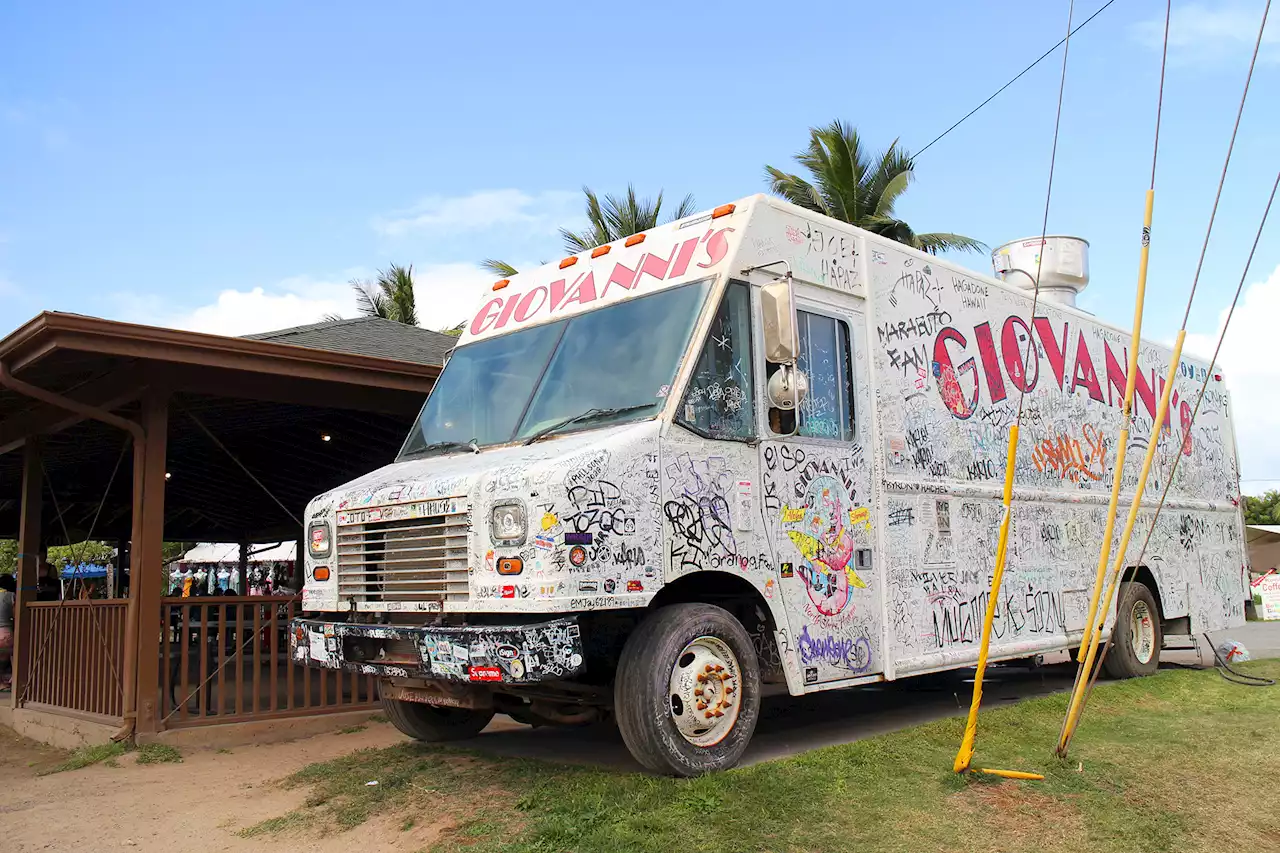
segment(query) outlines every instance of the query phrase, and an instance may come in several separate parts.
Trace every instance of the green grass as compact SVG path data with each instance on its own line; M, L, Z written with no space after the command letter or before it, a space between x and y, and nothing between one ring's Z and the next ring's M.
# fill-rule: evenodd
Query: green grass
M337 731L338 734L349 734L361 732L366 730L368 726L364 724L360 724L339 728Z
M140 764L167 763L181 763L183 759L179 751L172 746L156 743L149 743L138 747L136 762Z
M79 769L100 763L113 768L121 766L117 759L130 752L136 752L136 764L173 763L183 761L181 754L173 747L161 744L146 744L136 748L119 742L111 742L106 744L82 747L70 753L65 760L57 764L38 771L37 775L46 775Z
M63 761L51 767L39 771L38 775L46 775L79 769L104 762L113 767L119 764L114 760L127 752L129 748L123 743L112 742L105 744L82 747L75 750Z
M438 851L464 849L478 853L610 852L691 849L802 853L849 850L912 853L985 851L1180 851L1266 850L1280 848L1272 790L1280 774L1280 689L1252 689L1228 684L1214 672L1169 670L1149 678L1099 686L1066 762L1050 757L1066 704L1066 695L1047 696L982 713L974 765L1044 772L1042 782L1010 782L949 772L964 724L957 718L703 778L679 780L525 760L483 758L455 748L409 744L353 754L302 769L283 783L309 792L303 807L245 830L244 835L354 828L375 815L430 817ZM1280 677L1280 660L1242 664L1244 672Z

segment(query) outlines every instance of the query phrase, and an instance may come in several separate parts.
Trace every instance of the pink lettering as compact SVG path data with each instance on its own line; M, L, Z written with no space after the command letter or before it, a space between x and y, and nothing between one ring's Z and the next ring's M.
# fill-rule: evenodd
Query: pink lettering
M588 271L586 275L577 280L570 292L560 307L566 307L574 302L580 305L592 302L596 299L596 292L593 272Z
M1097 375L1082 330L1078 335L1077 351L1072 380L1071 392L1074 393L1079 386L1084 385L1089 392L1089 396L1099 402L1103 402L1103 396Z
M524 295L515 314L516 322L524 322L544 307L548 297L547 287L538 286ZM533 304L535 295L540 297L535 308Z
M475 316L470 327L470 334L478 335L488 330L493 324L497 317L497 313L504 301L500 298L494 298L485 304Z
M987 380L990 397L992 402L999 402L1007 398L1003 379L996 356L993 338L989 323L985 322L975 327L975 337Z
M1065 375L1065 357L1067 346L1068 327L1067 323L1063 322L1061 344L1055 339L1052 325L1047 317L1034 317L1034 324L1044 348L1046 357L1057 380L1060 390L1064 387Z
M959 384L957 373L947 343L954 340L963 350L967 345L967 340L958 330L949 327L943 329L935 340L933 355L933 369L944 404L953 415L962 419L967 419L974 413L980 389L975 362L972 356L959 366L959 372L972 374L974 382L973 391L967 401Z
M1001 356L1012 383L1020 392L1030 392L1038 382L1039 360L1039 353L1031 341L1031 330L1020 316L1012 315L1005 320L1001 336ZM1035 365L1030 377L1026 375L1028 365L1024 365L1024 357L1030 357L1029 365ZM1019 334L1018 326L1023 330Z
M713 233L709 232L705 238L708 261L704 263L700 262L697 266L704 269L712 267L721 262L728 253L729 248L726 234L731 233L736 229L730 228L725 228Z

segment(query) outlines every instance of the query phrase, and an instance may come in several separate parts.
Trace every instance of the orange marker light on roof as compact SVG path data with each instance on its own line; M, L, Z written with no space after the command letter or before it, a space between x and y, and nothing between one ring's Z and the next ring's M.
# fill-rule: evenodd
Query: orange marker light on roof
M734 204L730 203L719 206L712 211L712 220L727 215L732 214L736 209Z
M498 291L505 288L509 285L510 281L509 279L503 279L493 284L492 289L494 291Z
M575 256L565 257L560 263L559 266L560 269L564 269L573 265L577 263L577 257Z
M599 246L592 250L591 255L592 258L596 258L605 255L610 251L611 247L607 245Z
M645 239L645 234L642 233L633 235L627 238L624 243L624 246L629 247L642 243Z

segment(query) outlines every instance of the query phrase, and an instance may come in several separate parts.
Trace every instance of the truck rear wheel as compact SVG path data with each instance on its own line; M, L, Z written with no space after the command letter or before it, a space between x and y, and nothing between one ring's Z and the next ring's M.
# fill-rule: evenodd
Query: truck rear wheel
M1158 669L1162 640L1162 630L1155 596L1151 589L1141 582L1131 582L1122 585L1117 610L1117 621L1113 632L1111 646L1103 662L1104 669L1112 678L1129 678L1153 674Z
M744 753L759 716L760 684L758 660L749 635L730 613L713 605L685 603L664 607L649 615L627 641L621 655L615 687L615 712L623 739L634 758L651 771L678 776L693 776L733 767Z
M488 724L494 715L493 709L484 710L435 706L430 704L383 698L382 705L387 717L398 730L415 739L427 742L436 742L467 739L475 736Z

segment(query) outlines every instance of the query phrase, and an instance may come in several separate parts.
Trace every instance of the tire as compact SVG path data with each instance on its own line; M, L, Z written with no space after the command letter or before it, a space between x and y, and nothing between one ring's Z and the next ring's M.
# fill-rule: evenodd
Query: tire
M426 742L440 742L466 739L476 736L492 719L495 712L491 709L475 709L442 707L429 704L382 698L382 705L388 719L399 731L415 739Z
M1150 675L1157 672L1163 638L1158 606L1153 591L1140 581L1122 584L1117 611L1117 621L1113 633L1111 647L1102 663L1106 672L1112 678L1130 678Z
M760 679L758 660L749 635L731 613L709 604L672 604L651 613L628 639L622 652L615 684L615 715L624 741L634 758L648 769L661 774L686 777L727 769L735 765L746 749L759 717Z

